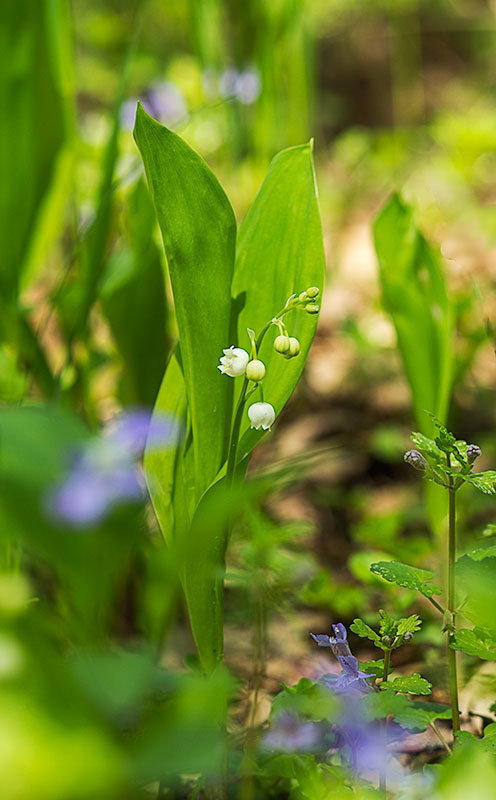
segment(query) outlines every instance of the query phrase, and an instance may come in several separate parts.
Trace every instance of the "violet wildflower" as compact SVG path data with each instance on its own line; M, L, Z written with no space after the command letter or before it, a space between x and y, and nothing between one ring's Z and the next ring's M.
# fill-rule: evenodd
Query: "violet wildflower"
M348 644L346 627L341 623L331 625L336 636L332 637L324 634L310 634L319 646L331 647L333 653L342 667L342 672L338 675L326 674L321 679L325 686L338 693L353 689L363 692L368 692L370 687L366 679L373 676L371 674L360 671L358 659L353 656Z
M302 720L297 714L288 711L282 714L274 721L269 730L262 740L262 745L265 749L292 752L307 752L315 750L321 737L321 733L320 726L316 723Z
M105 427L101 436L92 438L76 455L71 470L64 481L52 490L48 498L49 512L59 520L77 527L84 527L96 524L117 504L126 501L137 502L145 497L145 485L139 464L146 443L151 449L158 449L168 445L177 435L177 431L169 419L156 416L152 417L148 411L134 410L120 416Z
M335 635L334 637L323 634L316 635L312 633L309 633L319 646L331 647L333 653L336 657L343 656L350 656L351 652L347 640L347 631L345 626L341 623L331 625Z
M321 681L326 687L331 689L335 692L341 694L350 690L355 690L365 693L369 692L371 688L366 679L374 676L370 673L362 672L359 668L359 663L357 658L352 655L347 656L338 656L338 660L342 668L340 675L328 674L322 676Z

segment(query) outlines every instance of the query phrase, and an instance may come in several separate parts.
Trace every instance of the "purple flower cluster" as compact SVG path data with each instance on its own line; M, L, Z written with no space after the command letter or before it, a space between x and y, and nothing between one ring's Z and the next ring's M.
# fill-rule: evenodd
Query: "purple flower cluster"
M154 415L152 419L149 412L138 409L122 415L107 425L100 436L92 438L73 458L72 468L64 480L49 493L48 504L50 514L60 521L76 527L85 527L97 524L117 503L142 500L145 494L145 486L139 463L145 447L159 449L167 446L174 437L174 424L167 418Z
M339 675L326 674L319 680L322 684L343 698L344 702L339 718L333 721L332 729L336 738L335 750L339 752L342 759L357 776L373 780L383 773L391 784L398 784L404 776L401 767L391 756L387 749L391 744L403 735L401 728L394 724L382 725L376 721L371 722L365 718L362 701L365 694L371 692L371 687L366 680L374 675L360 671L358 659L352 655L347 638L347 630L341 622L332 626L334 636L310 634L320 647L330 647L341 666L342 670Z
M335 636L331 637L324 634L310 634L320 647L330 647L342 668L341 674L336 676L331 674L323 676L321 680L327 687L338 693L354 690L365 692L371 691L366 679L374 675L360 671L358 659L352 655L347 639L347 630L341 622L332 626Z

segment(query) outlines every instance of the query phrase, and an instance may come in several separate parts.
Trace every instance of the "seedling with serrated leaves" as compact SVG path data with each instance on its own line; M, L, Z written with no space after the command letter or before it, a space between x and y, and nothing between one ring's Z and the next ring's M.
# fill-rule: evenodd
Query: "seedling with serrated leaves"
M357 617L349 628L361 638L367 638L372 641L375 646L384 652L381 686L387 682L391 664L391 655L392 651L411 641L413 636L420 628L422 623L418 615L414 614L407 618L395 619L382 609L379 612L380 621L378 633L374 630L361 619ZM423 692L416 692L412 689L412 693L425 693Z
M493 640L487 631L473 631L468 635L456 632L456 616L459 610L455 604L456 520L456 492L467 482L487 494L496 494L496 470L477 473L473 472L474 463L481 454L480 446L457 439L434 415L430 414L438 431L436 438L432 439L420 433L412 433L412 439L417 448L405 453L404 460L429 479L447 490L449 502L448 529L448 569L446 607L442 606L433 596L441 594L440 588L431 582L434 573L396 562L379 562L371 565L371 571L389 581L406 588L414 589L426 597L443 616L443 632L447 634L450 693L453 728L455 734L459 729L459 712L456 655L455 650L467 648L466 653L493 653L486 640ZM464 556L459 565L459 572L473 577L473 569L465 563L468 556ZM482 557L473 554L473 564ZM493 565L488 564L491 571Z

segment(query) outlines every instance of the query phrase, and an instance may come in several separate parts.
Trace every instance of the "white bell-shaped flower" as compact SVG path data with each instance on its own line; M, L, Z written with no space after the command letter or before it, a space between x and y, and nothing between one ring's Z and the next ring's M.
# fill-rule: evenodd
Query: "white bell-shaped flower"
M263 430L269 430L275 419L275 410L271 404L264 402L258 402L251 405L248 409L248 415L251 425L251 427L256 429L263 428Z
M227 374L231 377L238 377L244 374L249 360L249 354L243 349L232 346L229 348L223 350L224 355L220 359L220 364L218 368L223 374Z

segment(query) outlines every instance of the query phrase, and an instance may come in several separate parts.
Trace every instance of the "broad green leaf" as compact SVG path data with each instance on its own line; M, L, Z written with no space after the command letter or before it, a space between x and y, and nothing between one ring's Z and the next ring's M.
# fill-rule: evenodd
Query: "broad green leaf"
M331 719L333 715L339 708L339 704L334 695L318 683L314 683L307 678L303 678L293 687L282 684L283 688L275 697L272 703L270 716L271 722L285 712L292 712L316 721Z
M491 557L496 557L496 545L493 544L486 547L477 548L471 551L467 554L472 560L476 561L480 561L486 558Z
M477 628L472 630L463 628L456 632L452 646L455 649L465 653L485 660L496 661L496 631Z
M496 583L496 556L474 559L468 554L458 558L455 567L456 581L458 594L463 600L462 614L476 626L489 629L493 628L496 615L496 596L494 590Z
M40 210L56 169L57 157L66 136L66 124L63 95L60 89L63 78L57 58L58 37L68 33L61 28L57 30L53 20L66 16L61 0L23 0L23 2L2 3L2 24L0 28L0 102L4 113L0 133L0 147L2 167L2 179L0 189L0 240L2 244L2 256L0 268L0 295L10 302L16 299L22 270L28 255L32 235L35 229Z
M203 160L178 136L155 121L138 105L134 134L142 156L164 243L171 279L181 346L182 366L191 420L197 499L213 480L224 461L230 416L230 408L226 381L231 379L221 375L216 368L223 349L231 344L231 297L230 290L234 263L236 227L234 213L222 188Z
M325 264L321 224L313 164L311 143L283 151L274 158L264 181L240 229L237 246L235 270L232 289L233 297L244 302L237 324L238 345L247 349L248 341L246 328L253 329L258 334L268 321L283 308L289 296L312 286L323 288ZM273 350L273 341L278 332L273 326L265 336L259 355L268 370L263 383L264 401L272 403L278 416L294 389L301 374L317 323L317 316L299 310L290 312L285 319L290 335L297 337L301 344L301 353L295 358L288 360ZM251 429L245 412L238 455L240 460L248 454L264 434ZM252 403L261 398L255 393Z
M393 195L376 219L374 226L374 241L379 263L379 269L384 305L391 316L397 333L398 343L406 374L411 389L416 418L423 432L429 434L434 427L425 414L425 410L431 411L443 422L446 416L451 389L453 370L453 343L454 317L452 306L447 294L443 273L439 263L439 258L416 227L412 210L399 195Z
M194 510L194 499L186 496L183 474L187 464L192 459L187 459L186 452L191 453L190 434L187 418L187 397L181 365L179 347L177 346L169 361L154 409L162 415L168 416L175 421L175 442L169 442L165 449L153 448L146 450L144 462L147 485L165 540L172 546L177 538L186 535ZM176 521L175 508L180 516ZM181 572L181 564L177 565Z
M381 690L392 691L399 693L419 695L427 695L431 694L432 684L417 673L413 673L411 676L400 676L395 678L391 681L381 683Z
M179 386L184 378L187 399L182 411L192 424L179 451L160 454L161 464L154 454L147 454L145 462L150 490L161 524L167 526L176 549L193 630L203 664L209 670L222 650L222 579L230 513L222 493L222 461L213 458L213 446L206 442L205 432L195 420L193 402L197 391L197 417L221 442L226 430L211 412L214 394L222 389L223 423L230 422L230 394L234 387L232 379L217 372L216 367L223 348L235 343L248 349L248 339L242 341L229 334L230 313L245 304L242 313L249 315L250 327L261 327L282 307L290 294L313 285L323 286L323 250L310 146L292 149L276 158L242 229L239 241L235 298L227 313L224 288L230 284L227 265L233 220L227 199L206 166L179 138L160 127L139 108L135 135L143 154L163 234L174 291L181 346L181 363L166 373L155 409L163 413L175 405ZM269 374L264 382L270 390L282 364L287 373L268 399L281 409L298 380L317 320L301 310L292 330L302 342L302 354L292 361L271 362L272 347L264 359ZM245 470L248 454L261 436L250 431L239 448L238 461ZM206 475L198 488L196 451L198 434L203 437L202 457ZM218 344L211 350L213 358L208 362L209 337L204 336L214 323ZM174 189L172 201L168 196L168 175ZM269 295L279 283L274 303ZM220 223L215 227L211 222L216 213ZM163 153L170 149L170 165ZM191 464L191 452L195 452L194 470ZM211 487L201 494L207 480ZM204 186L204 192L198 192L198 183ZM164 168L167 175L157 179ZM187 347L194 356L187 358ZM209 264L202 261L208 253Z
M393 713L396 719L397 715L403 713L406 708L408 708L409 702L403 695L387 691L377 693L373 692L364 696L362 700L362 705L365 717L369 720L379 719L383 719Z
M496 723L492 723L484 729L484 734L483 738L476 737L474 734L468 731L458 731L455 733L456 741L463 745L474 745L482 750L496 756Z
M101 303L124 363L124 378L123 397L126 404L137 404L152 407L162 380L170 347L167 333L166 302L163 270L158 248L153 239L155 216L149 194L143 181L139 181L129 197L126 219L129 247L113 254L100 293Z
M377 645L381 644L380 643L380 636L369 626L365 622L359 618L356 618L350 626L350 630L351 630L355 633L362 638L367 638L372 641Z
M436 703L417 701L410 701L405 703L404 707L393 713L395 721L408 730L418 732L426 730L430 723L438 719L450 719L452 711L450 707Z
M374 573L381 576L387 581L395 583L404 588L414 589L429 598L435 595L441 594L441 590L437 585L430 583L435 574L433 572L409 566L395 561L390 562L379 562L371 565L370 569Z

